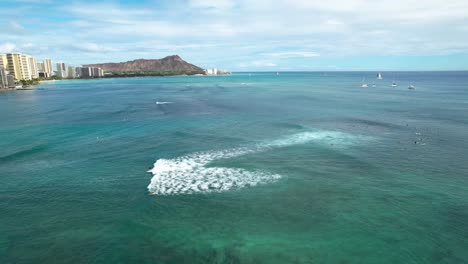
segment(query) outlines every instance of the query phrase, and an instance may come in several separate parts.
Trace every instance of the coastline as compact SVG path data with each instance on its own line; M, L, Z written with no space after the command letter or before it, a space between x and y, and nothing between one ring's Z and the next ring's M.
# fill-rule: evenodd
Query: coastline
M189 77L194 76L209 76L211 75L203 74L175 74L173 75L148 75L122 76L114 75L110 76L106 76L98 78L77 78L63 79L41 80L37 80L37 82L32 84L24 85L23 84L21 88L14 87L16 88L0 89L0 91L13 91L36 90L32 87L45 83L45 84L49 83L53 83L61 81L68 81L89 80L109 79L118 78L136 78L157 77L181 77L185 76ZM40 90L42 89L37 89Z

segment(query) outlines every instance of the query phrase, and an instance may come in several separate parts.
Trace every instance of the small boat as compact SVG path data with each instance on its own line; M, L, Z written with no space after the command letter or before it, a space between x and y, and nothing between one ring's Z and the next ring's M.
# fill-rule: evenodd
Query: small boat
M384 79L382 78L382 74L379 72L377 76L378 81L379 80L380 80Z
M369 87L367 83L365 83L365 79L364 77L361 83L361 88L368 88Z
M376 85L375 83L371 85L373 86L371 87L374 87L375 89Z
M413 90L416 88L411 84L408 86L408 89Z
M393 81L391 85L391 87L397 87L397 85L395 81Z

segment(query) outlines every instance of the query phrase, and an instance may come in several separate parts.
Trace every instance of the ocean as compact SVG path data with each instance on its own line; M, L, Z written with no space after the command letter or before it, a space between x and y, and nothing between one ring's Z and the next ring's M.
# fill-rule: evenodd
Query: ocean
M60 81L41 83L32 90L0 92L0 263L468 263L468 72L383 72L383 80L376 80L376 72L277 72L271 73L236 73L225 76L195 76L128 78ZM359 87L364 77L370 88ZM398 82L398 87L391 87L392 81ZM415 90L408 90L409 84L415 85Z

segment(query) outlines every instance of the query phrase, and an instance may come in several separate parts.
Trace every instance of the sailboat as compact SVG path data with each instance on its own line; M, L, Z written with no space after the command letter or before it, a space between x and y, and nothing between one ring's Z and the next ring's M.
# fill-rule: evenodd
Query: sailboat
M379 72L377 76L378 81L379 80L380 80L384 79L382 78L382 74Z

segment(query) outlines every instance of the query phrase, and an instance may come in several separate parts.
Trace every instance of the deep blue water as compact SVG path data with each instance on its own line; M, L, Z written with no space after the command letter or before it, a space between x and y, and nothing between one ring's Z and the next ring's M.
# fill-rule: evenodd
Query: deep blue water
M384 80L376 80L376 72L309 73L240 73L224 76L164 77L59 81L40 84L31 91L0 91L0 263L468 263L468 72L383 72ZM363 78L377 87L359 88ZM389 87L394 79L399 87ZM416 90L406 89L411 82Z

